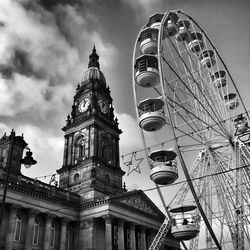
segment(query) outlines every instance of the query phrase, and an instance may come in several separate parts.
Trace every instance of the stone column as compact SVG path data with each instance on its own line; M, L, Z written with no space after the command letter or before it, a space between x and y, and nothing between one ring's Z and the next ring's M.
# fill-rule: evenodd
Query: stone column
M112 219L114 218L109 215L104 216L103 217L105 220L105 250L112 250Z
M22 207L16 205L12 205L10 210L9 223L8 231L6 239L5 250L12 250L13 244L14 234L15 228L15 224L18 210Z
M96 242L94 242L95 240L93 234L94 236L94 230L95 220L94 218L90 218L88 219L87 219L80 221L80 225L79 240L79 249L95 249Z
M125 250L124 232L124 226L125 220L121 219L119 219L118 222L118 249L121 250Z
M38 212L40 211L36 210L31 209L28 214L29 215L28 220L26 231L25 249L26 250L31 250L32 248L33 234L33 230L35 219L36 214L40 213Z
M73 152L73 140L74 136L72 134L71 138L69 135L68 140L68 152L67 165L71 165L72 164Z
M140 250L147 249L146 238L146 231L145 227L141 226L140 229L141 238L140 236L141 241L140 244L141 242Z
M130 249L132 250L136 250L136 242L135 229L135 225L134 223L130 223L129 225L130 233L131 242Z
M66 166L67 165L67 161L68 149L68 137L65 136L64 150L63 161L63 166Z
M60 243L60 250L65 250L66 248L66 233L67 225L69 220L66 218L62 218L61 223L61 228Z
M51 227L53 216L52 214L48 214L46 215L45 228L44 243L44 250L49 250L50 248L50 241L51 231Z

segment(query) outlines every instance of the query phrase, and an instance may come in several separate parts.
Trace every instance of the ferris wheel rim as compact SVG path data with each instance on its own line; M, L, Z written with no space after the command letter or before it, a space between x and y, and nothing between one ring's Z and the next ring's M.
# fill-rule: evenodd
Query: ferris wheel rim
M180 13L181 13L187 17L195 23L203 33L205 35L209 42L212 46L212 47L215 51L218 56L219 56L220 60L225 68L233 84L238 96L240 96L239 97L241 101L241 105L242 103L245 112L244 112L247 116L250 121L250 116L248 110L247 110L243 100L235 82L229 70L224 61L218 52L215 46L208 36L207 35L199 24L189 15L180 10L177 11Z
M209 54L210 56L216 53L220 57L220 61L226 70L223 74L223 70L219 70L214 73L214 77L222 77L227 73L232 82L237 93L244 107L245 112L249 118L248 112L246 111L244 103L232 78L230 73L220 55L210 40L207 35L203 30L191 17L187 15L183 12L179 10L172 10L164 14L160 24L158 35L157 44L157 54L159 69L160 81L162 98L164 92L162 87L163 83L162 75L163 77L161 66L162 68L162 59L161 55L163 51L161 43L163 39L163 25L165 22L169 13L176 11L179 13L181 13L193 21L207 38L212 46L213 50L210 50L213 52L208 52L208 50L203 49L202 51L204 55ZM205 144L203 144L198 141L198 143L194 149L198 150L198 145L200 145L202 150L206 149L210 151L215 151L225 147L232 147L234 143L228 133L225 137L226 141L220 144L212 142L210 146ZM136 83L134 78L135 74L135 64L136 48L138 41L140 35L143 30L145 30L145 26L143 26L137 37L136 42L134 47L133 58L133 68L132 73L133 85L135 105L136 105L137 101ZM175 134L175 140L176 144L175 149L181 159L183 154L184 150L188 150L187 146L182 146L178 144L178 138ZM141 128L141 132L143 140L145 152L150 149L147 147L142 126ZM171 120L173 118L169 114L170 120L171 128L174 134L175 129ZM222 120L218 118L219 123L226 123L228 119ZM164 96L163 100L165 104L164 106L168 107L166 99ZM137 117L138 122L139 120L139 115L136 111ZM236 118L235 121L237 121L237 116L233 116ZM186 176L187 182L189 180ZM221 248L216 244L220 250ZM171 115L170 111L167 112ZM183 158L184 163L185 165L185 161ZM188 171L187 169L187 174L189 174ZM165 209L166 211L166 207L164 204ZM206 215L204 212L205 217L206 219ZM135 107L138 109L138 106ZM186 175L184 170L185 177ZM212 126L216 126L216 124ZM188 134L185 135L188 136ZM202 59L204 58L199 58ZM212 79L212 74L211 77ZM210 128L211 129L212 125ZM192 184L192 180L191 181Z

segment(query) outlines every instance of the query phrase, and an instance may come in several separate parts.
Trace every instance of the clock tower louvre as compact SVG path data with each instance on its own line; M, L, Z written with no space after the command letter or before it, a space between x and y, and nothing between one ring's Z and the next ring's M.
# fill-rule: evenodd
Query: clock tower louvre
M99 61L99 57L94 47L89 59L88 70L84 73L81 83L77 85L75 97L74 95L71 115L67 116L66 124L62 129L65 133L65 142L64 149L63 166L57 171L59 175L60 187L77 193L81 195L83 201L90 200L123 191L122 184L122 177L124 174L120 167L119 156L119 136L122 132L119 128L118 120L114 116L113 102L109 87L106 86L106 80L100 69Z

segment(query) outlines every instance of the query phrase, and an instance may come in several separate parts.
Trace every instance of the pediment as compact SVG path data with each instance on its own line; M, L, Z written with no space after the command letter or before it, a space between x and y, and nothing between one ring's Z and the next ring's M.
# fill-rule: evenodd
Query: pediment
M122 205L138 210L139 210L150 215L157 216L163 216L162 212L161 212L155 204L140 190L136 190L136 191L127 192L123 195L116 197L113 199L111 200L114 200Z

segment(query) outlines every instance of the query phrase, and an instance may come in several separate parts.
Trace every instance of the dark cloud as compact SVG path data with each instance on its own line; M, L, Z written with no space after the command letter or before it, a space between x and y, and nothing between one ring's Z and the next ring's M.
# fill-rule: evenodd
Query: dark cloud
M13 50L13 54L9 62L5 64L1 64L0 67L0 72L3 78L7 79L11 79L12 78L14 73L17 73L30 77L30 76L38 78L43 78L44 76L41 71L35 71L31 63L28 52L18 48L14 48Z
M0 72L2 77L6 79L11 79L13 76L13 70L11 66L7 65L0 65Z
M55 1L51 0L40 0L39 2L42 6L48 10L53 10L54 7L58 5L72 5L70 6L76 5L80 5L82 1L80 0L53 0Z
M15 48L13 52L13 56L9 68L11 68L13 72L16 72L23 75L30 77L34 77L40 79L44 78L45 76L44 72L41 70L38 71L34 69L30 60L29 53L26 51L19 48Z

